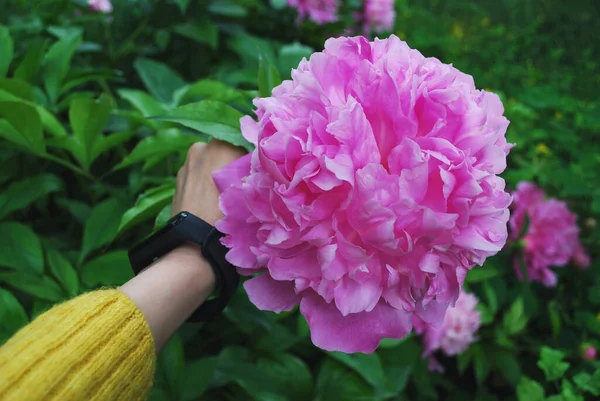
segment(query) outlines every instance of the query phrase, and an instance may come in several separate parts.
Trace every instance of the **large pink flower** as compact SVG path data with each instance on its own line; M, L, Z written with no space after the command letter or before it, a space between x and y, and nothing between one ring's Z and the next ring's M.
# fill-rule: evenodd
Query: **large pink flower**
M513 213L510 220L511 238L515 240L521 239L524 243L523 258L529 280L542 282L545 286L555 286L557 281L555 273L550 270L550 266L564 267L572 258L581 267L589 266L589 258L579 241L579 229L576 222L576 217L568 208L566 203L553 198L545 199L545 192L529 182L520 182L514 194ZM519 278L523 278L519 264L519 256L515 261L515 269ZM526 228L526 232L522 232Z
M309 19L321 25L325 23L337 21L338 0L287 0L288 5L297 9L300 18L309 17Z
M401 338L411 331L411 316L416 315L426 322L441 322L447 307L457 299L466 271L500 250L506 242L510 195L504 191L504 181L496 175L504 170L509 147L504 137L508 122L503 116L503 106L497 95L476 89L471 77L433 58L426 58L395 36L370 42L363 37L328 39L324 51L313 54L308 62L303 59L290 80L273 89L272 97L256 99L258 122L247 116L241 119L242 134L257 147L255 151L213 175L222 194L219 202L225 216L216 226L226 235L222 242L231 249L226 257L244 275L262 274L244 283L250 299L259 309L277 311L289 310L298 304L310 327L313 342L324 349L348 352L373 352L383 337Z
M424 347L424 356L429 356L437 350L442 350L446 355L451 356L459 354L465 351L469 345L476 340L476 334L481 324L481 318L480 313L475 309L479 300L473 295L462 291L454 306L447 309L442 325L424 325L418 318L414 318L415 331L419 333L423 333Z
M364 32L367 34L373 31L379 33L393 29L395 19L396 15L394 7L394 0L366 0L364 6Z
M93 11L101 12L104 13L108 13L112 12L113 8L113 7L110 0L88 0L88 4Z

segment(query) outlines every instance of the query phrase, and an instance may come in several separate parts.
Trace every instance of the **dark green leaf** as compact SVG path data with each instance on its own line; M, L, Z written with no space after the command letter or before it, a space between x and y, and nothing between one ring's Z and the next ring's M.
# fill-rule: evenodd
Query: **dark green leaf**
M545 401L544 388L538 383L526 377L522 377L520 382L517 387L517 396L519 401Z
M165 184L146 191L138 197L135 205L124 213L122 217L118 232L120 234L138 224L156 217L157 214L167 205L171 203L175 190L174 186L171 184Z
M184 14L186 11L188 7L191 0L174 0L174 1L180 9L182 14Z
M100 140L103 130L107 123L111 112L110 104L105 100L96 101L91 99L83 98L77 98L72 101L69 111L69 118L77 145L78 150L77 154L80 163L84 168L88 169L94 161L93 157L95 148Z
M70 199L60 198L55 202L60 206L66 209L79 223L84 224L88 218L91 212L91 207L87 204L83 202Z
M79 263L83 261L89 253L109 243L113 240L117 233L121 219L125 209L119 201L113 198L109 198L95 206L92 210L90 215L85 224L81 251Z
M465 280L468 283L474 283L484 281L494 277L500 276L505 274L506 270L494 265L483 265L485 266L475 268L469 271Z
M255 347L265 353L272 354L278 354L287 350L299 342L300 339L284 326L280 324L274 324L274 326L258 339Z
M346 354L339 352L330 352L329 355L334 359L342 363L356 372L364 379L376 389L382 390L385 384L384 379L384 373L382 367L381 361L378 355L374 353L370 354Z
M28 273L37 274L41 274L44 269L44 259L40 241L33 231L28 227L20 223L12 222L0 223L0 248L3 252L0 252L0 266L9 267L16 270Z
M195 401L202 395L207 388L213 376L217 363L217 358L209 357L196 360L186 367L184 370L181 387L181 397L182 401Z
M178 129L166 129L158 132L156 136L151 136L146 138L139 142L129 155L113 169L116 170L138 163L145 162L150 158L156 157L161 159L171 154L182 151L186 151L193 143L198 142L199 137L192 135L184 134Z
M149 92L162 103L170 106L173 102L173 94L180 88L186 85L186 84L179 74L166 65L156 61L145 58L138 58L134 64L135 69Z
M180 387L183 379L184 363L183 344L179 335L175 333L171 338L162 351L159 356L158 364L159 364L166 377L167 383L172 393L176 394L180 392Z
M62 188L62 183L60 179L54 175L50 174L43 174L12 183L7 189L0 193L0 220L13 212L26 208L39 199L43 198L49 194L57 191Z
M14 45L8 28L0 24L0 78L1 78L7 75L9 68L11 62L14 54Z
M225 316L239 329L247 333L254 333L258 330L267 331L271 330L275 322L275 314L258 310L249 300L245 291L237 291L234 295L224 312Z
M126 131L113 133L109 135L100 137L96 143L93 149L92 154L92 160L94 160L103 153L117 146L126 142L136 135L136 131L132 130L133 131Z
M70 296L77 296L79 289L79 282L77 274L70 262L58 251L54 248L48 247L46 250L46 255L49 267L51 272Z
M67 74L70 66L72 57L82 40L81 31L75 30L71 30L57 42L51 46L46 55L44 61L44 85L51 103L56 103L60 94L60 89Z
M461 353L456 356L457 362L457 368L460 374L462 375L466 369L470 366L472 359L473 354L471 349L467 349L467 350Z
M538 362L538 367L543 370L545 374L548 381L558 380L558 379L562 378L567 369L570 367L570 363L562 361L565 356L563 352L549 348L545 346L541 348L540 355L540 359Z
M52 302L57 302L65 299L66 294L56 282L47 276L36 276L21 272L0 272L0 282L4 282L9 285L17 289L27 293L35 297Z
M0 89L10 93L19 98L25 100L29 102L35 102L34 88L28 83L24 81L18 79L0 78Z
M156 119L178 123L216 138L233 144L237 146L242 146L250 150L251 146L241 135L239 119L244 115L227 105L216 101L206 100L200 102L194 103L179 107L168 112L164 115L156 117Z
M216 25L206 17L196 22L186 22L186 23L177 25L173 28L174 32L202 44L208 44L211 48L216 49L218 45L218 30Z
M16 69L13 77L35 84L36 83L39 71L43 61L48 42L45 40L40 40L31 45L30 45L24 59Z
M25 311L19 302L11 293L4 289L0 288L0 331L5 331L9 335L11 335L28 323L28 318Z
M84 264L81 269L81 277L83 282L87 287L92 288L101 285L121 285L133 277L134 275L129 262L127 251L121 250L104 254Z
M593 375L583 372L576 375L573 379L576 386L583 391L588 392L595 396L600 396L600 369L596 369Z
M43 107L31 102L26 101L11 93L7 91L0 89L0 101L4 101L22 103L35 108L39 114L43 125L46 130L53 135L57 137L65 136L67 135L65 129L55 117ZM0 126L0 135L2 132L2 126ZM13 131L18 132L14 128L13 126Z
M508 311L505 315L503 321L503 327L505 332L509 335L513 335L519 333L524 330L528 322L528 318L525 314L523 298L519 296L513 303Z
M312 376L308 367L302 360L293 355L284 353L271 356L267 358L260 358L257 363L257 368L263 377L263 381L269 381L277 390L277 394L281 395L282 399L286 399L292 401L301 401L310 399L313 391L313 381Z
M277 86L281 83L281 79L278 71L276 66L270 62L264 55L260 54L259 57L258 85L259 89L259 95L262 97L267 97L271 96L272 89Z
M166 110L163 106L151 96L145 92L137 90L127 89L122 89L118 91L119 96L128 102L134 107L145 117L153 116L161 114Z
M521 377L521 371L520 367L519 362L514 354L504 349L496 348L493 354L493 360L494 364L498 370L510 384L511 386L516 387L520 381Z
M42 123L40 116L35 108L27 104L21 102L5 101L0 101L0 117L6 118L6 120L14 130L4 129L0 124L0 135L6 139L22 146L35 153L43 153L45 149L43 134Z
M556 301L551 301L548 305L548 311L549 319L551 324L553 337L556 339L559 336L561 327L561 319L559 311L560 307Z
M310 47L301 44L296 42L296 43L285 45L280 48L279 53L279 70L283 73L285 78L287 79L291 78L291 70L297 68L300 61L304 58L309 59L314 50Z
M473 356L473 366L475 373L475 377L478 384L481 385L485 380L489 374L491 370L491 363L489 355L481 344L471 344Z
M384 349L378 351L383 364L383 369L387 383L387 390L393 394L398 394L402 392L407 385L415 366L421 359L422 349L416 338L412 337L408 337L399 345L393 348Z
M368 383L364 381L361 377L340 363L330 358L326 358L320 368L317 379L316 390L320 400L343 401L370 400L374 398L374 391Z
M247 13L246 9L242 6L230 0L220 0L215 2L211 2L208 8L211 13L229 16L232 17L244 17Z

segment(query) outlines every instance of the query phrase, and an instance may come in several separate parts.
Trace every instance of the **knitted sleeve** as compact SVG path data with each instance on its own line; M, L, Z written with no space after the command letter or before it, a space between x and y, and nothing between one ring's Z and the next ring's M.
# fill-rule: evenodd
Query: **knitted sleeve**
M135 304L120 291L111 289L87 293L55 307L40 316L13 336L0 350L0 401L55 401L145 400L148 396L153 380L155 365L155 353L152 335L144 317Z

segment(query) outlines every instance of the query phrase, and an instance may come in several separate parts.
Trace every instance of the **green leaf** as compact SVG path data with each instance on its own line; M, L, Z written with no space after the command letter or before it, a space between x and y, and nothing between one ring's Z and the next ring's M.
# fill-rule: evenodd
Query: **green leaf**
M50 133L56 137L66 136L67 134L64 128L56 118L49 112L43 107L31 102L22 99L7 91L0 89L0 101L7 101L14 102L23 103L30 106L35 108L39 114L40 118L45 129Z
M127 251L121 250L104 254L84 264L81 269L81 277L84 284L89 288L93 288L102 285L114 286L123 284L134 276L133 272L129 263Z
M90 215L85 224L81 251L79 261L80 264L86 257L91 252L98 249L103 246L108 244L116 237L121 219L125 209L117 199L110 198L95 206L92 210Z
M286 327L280 324L273 324L275 325L256 341L256 348L267 354L279 354L286 351L300 341L299 337L295 335Z
M171 216L171 213L172 205L168 204L159 212L155 220L154 229L157 229L162 227L166 225Z
M35 274L42 274L44 269L44 259L40 241L33 231L28 227L20 223L14 222L0 223L0 248L3 252L0 252L0 266L8 267L20 271Z
M370 354L354 354L352 355L339 352L330 352L329 355L334 359L342 363L356 372L364 379L376 389L382 390L385 384L384 379L384 374L381 361L378 355L374 353Z
M585 372L582 372L573 377L573 381L578 388L585 392L588 392L595 396L600 396L600 369L596 369L593 375L591 375Z
M75 139L78 145L78 160L84 169L89 169L94 160L93 158L94 150L101 138L103 130L107 123L111 112L111 108L107 100L102 100L97 101L85 98L77 98L72 101L69 111L69 118Z
M313 381L312 376L308 367L304 362L294 355L284 353L258 359L257 363L257 367L262 377L262 381L269 381L276 389L276 393L283 396L282 399L293 401L302 401L310 399L313 391Z
M153 218L167 205L171 203L175 190L174 186L171 184L165 184L148 190L138 197L135 205L124 213L122 217L118 232L120 234L126 231L136 225Z
M475 268L469 271L465 280L468 283L474 283L484 281L494 277L497 277L506 274L506 269L502 269L497 266L493 265L483 265L485 266Z
M186 11L188 7L191 0L174 0L174 1L180 9L180 10L183 15Z
M10 125L14 128L14 131L10 130L3 130L0 125L0 135L6 139L22 146L35 153L43 153L45 149L43 134L42 124L40 116L35 108L27 104L20 102L4 101L0 101L0 116L6 119Z
M5 331L9 335L11 335L27 324L28 320L27 314L17 299L8 291L0 287L0 332Z
M129 155L120 163L113 168L114 171L138 163L145 162L150 158L163 158L177 152L186 151L193 143L198 142L199 137L192 135L184 134L178 129L169 129L159 131L156 136L148 137L139 142Z
M560 333L562 322L559 311L560 307L556 301L552 301L548 303L548 314L552 329L553 338L556 339Z
M561 391L562 396L565 401L584 401L584 397L582 395L578 395L572 383L567 380L568 379L563 379L562 382L562 393Z
M4 282L9 285L17 289L27 293L35 297L52 302L57 302L65 299L66 294L56 282L47 276L35 276L22 272L0 272L0 282Z
M88 218L91 212L91 207L87 204L83 202L75 200L63 198L59 198L56 202L60 206L68 211L79 223L84 224Z
M540 353L540 359L537 364L545 374L548 381L553 381L562 378L565 372L570 367L570 363L562 361L565 356L563 352L543 346Z
M15 70L14 77L30 83L35 84L37 80L38 74L44 59L46 49L48 44L47 40L37 40L34 44L29 46L28 50L23 60Z
M169 387L172 393L179 393L183 377L184 361L183 344L181 338L178 334L174 334L161 352L159 356L158 364L165 375Z
M489 355L481 344L475 344L471 345L473 356L473 366L477 383L480 385L485 381L491 370L491 363Z
M130 131L126 131L113 133L109 135L100 137L96 143L93 149L92 154L93 161L103 153L121 144L126 142L136 135L135 129Z
M184 370L181 386L181 401L195 401L204 393L210 383L217 365L217 358L213 357L209 357L196 360L187 366Z
M14 53L14 45L8 28L0 24L0 78L6 76L8 72L10 64L12 60Z
M498 370L510 384L511 386L516 387L520 381L521 377L521 371L519 363L514 353L508 351L500 348L495 348L493 354L493 360L494 364Z
M244 115L226 104L215 101L206 100L179 107L167 112L165 115L154 117L159 120L168 121L178 123L216 138L230 143L237 146L242 146L251 151L251 146L241 135L239 119Z
M142 114L142 116L147 117L162 114L165 110L164 106L159 103L151 96L145 92L137 90L127 89L122 89L118 91L119 96L128 102Z
M46 55L44 61L44 85L51 103L55 104L58 99L63 82L68 73L73 55L80 44L82 40L82 35L80 30L71 30L66 34L60 40L52 45Z
M516 389L517 395L519 401L545 401L545 396L543 387L537 382L530 379L526 377L522 377Z
M393 394L400 394L406 387L416 364L421 360L422 349L416 337L406 337L402 343L395 347L386 349L382 349L378 351L381 359L386 380L386 389Z
M281 83L281 79L278 71L276 66L270 62L263 54L259 54L259 62L258 81L259 93L260 97L267 97L271 96L272 89L277 86Z
M70 296L77 296L79 289L79 282L77 274L75 270L71 264L60 252L51 247L46 249L46 255L50 270L54 277L59 281L62 286Z
M357 374L340 363L330 358L326 358L321 366L318 374L316 387L317 397L316 399L323 400L347 401L366 400L374 399L374 391L370 385L366 382Z
M471 349L467 349L467 350L461 353L456 356L457 362L457 366L458 372L462 375L466 369L470 366L472 360L473 354Z
M209 45L212 49L216 49L218 45L218 27L209 19L205 17L196 22L188 22L174 26L173 31L178 34L193 40L198 43Z
M503 327L505 332L509 335L514 335L524 330L528 322L528 318L525 314L523 298L519 296L513 303L508 311L505 315L503 321Z
M188 87L185 87L185 92L180 97L184 100L198 100L200 99L213 100L225 103L234 103L243 104L247 103L247 98L243 93L221 82L207 79L198 81Z
M173 102L173 96L176 90L186 85L186 84L179 74L166 65L162 63L145 58L138 58L134 64L135 69L149 92L162 103L170 106Z
M10 93L19 98L25 100L29 102L35 102L34 88L28 83L24 81L18 79L10 78L0 78L0 89Z
M30 206L34 202L47 196L48 194L59 191L62 187L62 181L54 175L50 174L40 174L40 175L28 178L21 181L13 182L7 189L0 193L0 219L1 219L16 211L24 209Z
M279 62L279 68L287 79L291 78L291 70L297 68L300 62L304 58L309 59L311 55L314 51L311 47L303 45L299 43L295 42L295 43L282 46L279 50L278 60Z
M230 0L220 0L216 2L211 2L208 7L208 11L215 14L225 15L231 17L243 17L247 15L247 10L242 6Z

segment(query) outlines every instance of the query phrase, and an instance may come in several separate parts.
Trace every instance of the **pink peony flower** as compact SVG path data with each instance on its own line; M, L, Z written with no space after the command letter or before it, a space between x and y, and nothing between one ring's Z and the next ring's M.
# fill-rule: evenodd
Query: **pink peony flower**
M595 360L597 355L597 351L595 347L591 345L587 345L582 348L582 358L585 360L590 361Z
M476 341L475 335L481 324L481 318L480 314L476 309L478 301L474 295L467 293L461 292L454 306L447 309L444 319L442 324L437 326L433 325L425 325L419 318L413 318L416 332L424 334L424 356L429 356L437 350L442 350L446 355L451 356L459 354L465 351L470 344ZM430 370L435 370L440 371L440 365L431 357L430 364Z
M288 5L297 9L300 18L303 18L307 16L313 21L320 25L330 22L333 22L337 20L338 2L337 0L287 0Z
M440 323L448 306L456 300L467 271L499 251L505 245L511 197L504 190L504 181L496 175L504 171L509 147L504 136L508 123L497 95L475 89L472 78L434 58L426 58L395 36L385 40L370 42L363 37L328 39L323 52L314 53L308 61L302 60L290 80L273 89L272 97L256 99L258 122L247 116L240 120L244 137L257 146L253 152L213 175L221 194L220 207L226 216L216 224L230 250L226 256L242 275L262 274L244 283L250 299L259 309L278 312L291 309L298 303L309 324L313 342L323 349L350 352L373 352L383 337L401 338L411 331L413 314L428 323Z
M394 7L394 0L366 0L364 7L364 29L365 34L369 34L372 31L379 33L386 31L392 30L393 28L396 15Z
M579 231L576 221L576 217L568 208L566 203L553 198L546 199L543 191L530 182L520 182L514 195L513 212L510 220L511 238L515 240L522 239L524 244L523 257L528 276L530 281L539 281L548 286L555 286L557 281L555 273L550 270L550 266L565 266L572 258L583 267L589 265L589 258L579 243ZM518 257L515 261L515 269L518 277L522 278ZM526 222L528 222L527 232L522 233Z
M113 8L113 7L110 0L88 0L88 4L92 10L97 12L108 13L112 12Z

